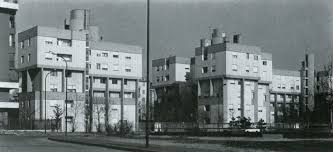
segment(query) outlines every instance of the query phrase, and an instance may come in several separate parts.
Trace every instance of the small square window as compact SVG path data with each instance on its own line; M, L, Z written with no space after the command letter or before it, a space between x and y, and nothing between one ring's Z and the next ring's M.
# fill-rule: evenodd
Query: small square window
M119 55L113 55L113 58L119 58Z
M263 61L263 65L267 65L267 61Z
M108 53L102 53L103 57L108 57Z
M131 72L131 69L125 69L126 72Z
M216 66L214 64L211 68L212 73L213 72L216 72Z
M237 55L233 55L233 58L237 59L239 57Z
M124 57L127 59L131 59L131 57L129 56Z
M208 67L203 67L202 69L202 73L208 73Z
M112 84L117 84L118 83L117 79L112 79Z
M232 67L232 71L237 71L238 69L237 65L235 64L233 64Z

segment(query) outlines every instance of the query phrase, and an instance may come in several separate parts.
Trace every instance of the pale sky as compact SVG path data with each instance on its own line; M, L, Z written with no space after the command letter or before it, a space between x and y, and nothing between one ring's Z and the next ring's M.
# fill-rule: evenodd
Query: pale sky
M201 38L209 38L210 34L210 27L219 27L228 33L232 33L237 32L242 34L242 43L250 45L254 45L262 47L265 52L269 52L273 54L273 66L277 68L298 70L306 48L311 52L315 52L317 56L317 61L321 61L327 58L327 53L332 52L332 41L333 29L332 19L333 1L329 0L151 0L151 46L152 58L163 57L171 55L178 55L184 57L190 57L194 55L194 48L198 46ZM104 40L139 45L145 48L146 40L146 13L146 7L145 0L36 0L21 0L18 15L18 32L36 25L42 25L62 28L64 19L69 17L69 13L70 9L85 8L91 9L94 23L100 26Z

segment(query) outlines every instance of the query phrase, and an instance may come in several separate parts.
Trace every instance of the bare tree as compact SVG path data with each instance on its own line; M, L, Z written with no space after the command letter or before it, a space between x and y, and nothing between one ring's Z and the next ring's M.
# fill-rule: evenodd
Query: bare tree
M78 117L81 111L82 108L83 110L83 107L82 102L78 101L76 101L75 103L74 101L73 109L72 113L73 112L72 127L72 132L75 132L77 128L78 124Z
M58 133L59 128L59 124L61 120L63 113L63 111L59 104L54 105L56 106L52 106L54 107L53 112L54 113L55 125L57 131Z
M102 105L103 104L95 104L94 107L94 113L98 116L96 117L97 119L96 128L97 132L102 132L102 128L100 127L102 127L101 122L101 118L103 110L104 112Z

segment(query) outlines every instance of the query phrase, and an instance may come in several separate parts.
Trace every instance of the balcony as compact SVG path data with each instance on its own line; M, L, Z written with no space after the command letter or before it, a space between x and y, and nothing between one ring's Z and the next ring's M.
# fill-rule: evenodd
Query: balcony
M18 10L19 8L18 4L18 0L0 0L0 8L4 8Z

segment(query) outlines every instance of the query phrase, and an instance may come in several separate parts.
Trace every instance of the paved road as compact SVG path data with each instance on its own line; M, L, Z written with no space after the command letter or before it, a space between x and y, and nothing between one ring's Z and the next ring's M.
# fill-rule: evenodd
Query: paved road
M90 146L86 146L74 144L65 143L50 141L45 137L34 137L12 136L0 136L0 152L124 152L122 151L116 150L98 147Z

